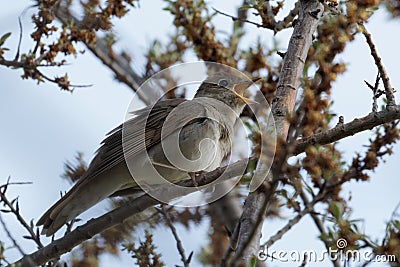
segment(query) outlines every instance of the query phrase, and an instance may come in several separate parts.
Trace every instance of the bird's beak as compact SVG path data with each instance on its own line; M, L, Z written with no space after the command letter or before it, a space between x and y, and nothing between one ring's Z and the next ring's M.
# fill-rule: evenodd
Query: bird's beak
M259 103L255 101L250 99L243 96L244 92L254 83L260 80L262 78L256 78L252 80L248 80L241 82L238 83L233 86L233 92L242 100L247 104L255 104Z

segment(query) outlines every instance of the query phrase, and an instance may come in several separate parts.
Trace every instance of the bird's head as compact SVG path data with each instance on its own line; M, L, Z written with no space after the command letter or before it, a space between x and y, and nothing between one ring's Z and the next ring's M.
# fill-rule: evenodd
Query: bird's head
M196 93L195 97L208 97L216 99L221 101L228 105L235 110L241 112L245 105L248 104L256 103L255 101L245 97L244 94L249 87L255 82L261 78L250 80L243 77L238 77L231 74L221 73L217 73L206 78L202 83Z

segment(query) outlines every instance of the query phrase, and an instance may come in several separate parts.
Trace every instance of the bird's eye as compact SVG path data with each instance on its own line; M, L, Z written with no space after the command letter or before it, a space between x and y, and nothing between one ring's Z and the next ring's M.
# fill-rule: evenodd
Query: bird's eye
M218 86L221 87L226 88L228 85L228 81L224 79L223 79L218 82Z

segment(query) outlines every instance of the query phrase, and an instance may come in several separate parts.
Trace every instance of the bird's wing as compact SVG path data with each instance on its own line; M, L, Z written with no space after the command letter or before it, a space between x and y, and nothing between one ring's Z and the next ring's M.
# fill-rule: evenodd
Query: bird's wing
M101 173L110 169L120 163L125 161L126 156L132 157L145 150L150 148L161 141L161 132L164 138L183 127L182 122L186 122L196 120L204 120L206 112L204 106L194 101L190 101L183 99L172 99L165 100L154 105L151 109L147 108L139 110L133 113L136 116L109 132L107 137L102 141L101 146L98 150L87 171L86 176L94 177ZM170 118L168 115L174 110ZM164 123L168 117L168 123Z
M163 138L167 137L180 128L173 126L179 125L183 121L188 121L195 114L205 114L205 109L203 105L199 104L195 101L190 101L183 99L172 99L163 101L156 104L151 108L147 108L134 112L135 117L125 123L113 129L103 141L94 158L91 162L88 169L85 173L70 190L49 209L45 213L38 221L36 225L44 225L42 233L48 236L54 233L65 223L78 215L71 212L76 212L76 205L82 198L76 198L76 194L88 191L88 185L104 185L104 180L96 181L96 177L118 165L125 162L125 155L134 156L138 154L160 142L161 136L161 130L163 127ZM78 210L78 214L92 205L83 203ZM130 193L130 190L113 192L111 188L110 194ZM163 125L170 113L172 114L169 123ZM176 113L171 113L176 107L180 106L185 103ZM195 112L190 109L196 105ZM144 132L142 128L146 124Z

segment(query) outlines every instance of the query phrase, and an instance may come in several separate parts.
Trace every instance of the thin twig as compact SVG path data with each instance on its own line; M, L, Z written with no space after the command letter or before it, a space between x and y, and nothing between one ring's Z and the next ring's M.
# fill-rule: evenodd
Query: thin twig
M101 60L103 64L109 68L115 75L118 80L125 84L135 92L136 92L142 101L147 105L151 104L163 93L157 88L153 87L145 88L150 90L138 90L141 84L146 78L136 73L127 59L122 56L116 54L112 57L110 57L111 52L110 47L105 39L98 36L96 36L96 43L83 42L87 47L95 56ZM76 17L72 15L67 6L58 4L54 11L54 13L57 18L63 25L68 26L72 21L74 25L82 25L82 22Z
M386 228L386 232L385 236L382 241L381 245L384 246L385 242L387 242L389 238L389 233L390 233L389 229L391 225L390 226L390 222L394 221L395 217L396 218L398 210L400 209L400 202L399 202L394 209L392 213L390 218L389 223L388 222Z
M325 232L325 230L322 222L315 212L311 212L310 214L316 226L321 234L324 234ZM305 206L308 206L310 202L304 190L303 189L300 193L300 196ZM315 198L314 196L313 199Z
M5 184L0 186L0 189L7 187L10 185L29 185L34 183L31 182L8 182Z
M398 212L400 209L400 202L399 202L394 209L391 215L390 221L392 221L398 216Z
M62 85L59 81L55 80L58 78L53 79L44 74L40 71L37 69L34 70L42 77L46 80L48 81L59 85L60 88ZM93 86L91 85L83 85L69 84L68 87L77 88L85 88Z
M269 240L264 243L263 246L268 247L272 246L275 242L282 238L285 233L286 233L296 224L306 215L310 213L313 209L312 203L309 204L311 205L306 206L304 209L297 213L297 215L288 221L286 225L280 229L277 233L269 238Z
M25 253L15 239L12 235L4 221L0 212L0 222L2 225L8 237L11 241L12 242L14 247L19 251L22 256L26 254Z
M269 247L273 245L277 240L281 239L284 234L288 232L291 228L301 220L305 215L310 214L313 216L317 216L312 212L314 210L314 206L320 201L327 195L328 191L325 186L322 188L318 194L314 197L312 201L310 203L305 197L303 200L305 206L300 212L299 211L295 217L288 221L288 223L283 227L274 235L267 241L262 245L265 247ZM302 192L303 193L302 198L306 195ZM322 224L317 226L322 227Z
M248 16L248 9L241 8L246 5L247 5L247 1L245 0L243 0L241 6L240 5L237 9L238 26L239 28L243 28L245 22Z
M289 25L295 18L298 14L300 5L300 1L297 1L294 7L285 18L280 21L276 22L274 29L274 31L275 33L280 31L283 29L288 27Z
M386 97L387 99L387 107L390 108L396 105L394 93L394 90L390 83L389 77L384 66L383 65L382 61L377 52L377 50L372 38L371 34L369 33L363 24L359 24L362 29L362 32L366 39L368 45L371 51L371 54L374 59L376 65L378 69L384 85Z
M230 18L234 21L238 21L248 23L257 26L258 28L262 27L263 28L268 28L265 25L254 22L247 19L244 19L237 17L231 15L218 10L214 8L213 9L214 11L219 14L226 16Z
M263 5L264 12L268 21L268 25L271 25L274 30L275 28L276 22L274 13L273 13L271 5L269 1L265 1Z
M326 231L325 230L322 222L315 212L311 212L309 213L321 235L326 235ZM310 202L307 197L307 196L303 189L300 194L300 196L305 206L311 205L310 204ZM331 260L334 266L335 267L340 267L340 262L336 259L332 258ZM327 250L329 249L329 245L325 242L323 242ZM315 199L315 198L316 197L312 198Z
M379 87L380 75L378 71L378 74L377 74L374 86L373 86L368 82L365 79L364 81L367 86L372 90L373 96L372 112L377 112L378 108L377 102L378 98L384 93L379 91Z
M188 267L190 263L190 258L188 258L185 256L185 252L180 239L177 233L176 229L171 220L171 218L168 211L165 207L165 205L161 205L161 209L159 209L159 210L164 217L166 222L172 233L176 242L176 245L179 253L181 257L181 261L182 261L185 267Z
M20 54L20 50L22 41L23 33L23 29L21 21L21 19L22 18L18 17L19 27L20 30L19 35L19 39L17 49L16 55L14 59L16 62L18 59Z
M228 259L230 256L230 255L235 249L237 241L239 230L240 221L238 221L233 232L230 237L230 241L221 259L221 263L220 265L221 267L225 267L227 264Z
M17 68L21 68L37 74L43 79L56 84L59 86L63 85L58 81L56 81L56 77L54 80L41 72L38 68L41 67L51 67L65 65L60 63L48 64L40 64L41 59L40 61L38 57L32 64L31 62L26 60L22 61L16 60L12 60L0 59L0 65L2 65L8 67ZM78 85L70 84L67 86L76 88L81 87L89 87L93 85Z
M34 70L39 67L56 67L68 65L68 64L59 63L55 62L50 64L49 63L43 64L39 64L35 63L33 64L26 61L11 60L1 59L0 60L0 65L2 65L8 67L19 68L23 68L29 70Z
M9 181L9 177L7 183L3 185L0 188L3 190L0 190L0 201L4 203L10 210L10 212L14 214L20 223L29 233L31 239L37 244L38 248L42 248L44 246L43 245L40 240L40 236L39 236L34 232L33 227L29 226L29 225L21 215L19 211L19 205L17 200L16 203L16 207L11 203L5 195L5 193L9 185L10 185Z
M299 7L299 2L296 2L295 6L284 19L278 22L275 21L274 17L271 12L272 12L270 6L268 6L268 10L267 15L268 19L270 20L268 25L264 24L265 23L261 24L253 21L248 20L247 17L239 17L241 16L236 17L234 16L218 10L214 8L212 9L217 13L230 18L234 21L238 21L242 23L248 23L254 25L259 28L264 28L273 30L275 34L276 33L288 27L289 25L297 15ZM265 3L269 5L268 1Z

